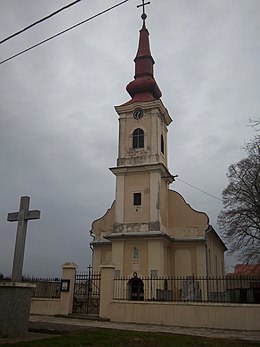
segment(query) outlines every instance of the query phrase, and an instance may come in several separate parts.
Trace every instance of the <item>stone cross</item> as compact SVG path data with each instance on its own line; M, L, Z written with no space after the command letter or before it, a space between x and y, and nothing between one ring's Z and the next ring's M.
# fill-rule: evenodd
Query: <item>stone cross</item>
M18 281L18 282L22 280L22 272L24 256L25 244L27 225L28 220L36 219L40 219L40 210L33 210L29 211L30 197L26 196L22 196L20 200L20 207L18 212L8 213L7 221L13 222L14 221L18 221L16 239L14 257L13 261L12 278L13 281Z

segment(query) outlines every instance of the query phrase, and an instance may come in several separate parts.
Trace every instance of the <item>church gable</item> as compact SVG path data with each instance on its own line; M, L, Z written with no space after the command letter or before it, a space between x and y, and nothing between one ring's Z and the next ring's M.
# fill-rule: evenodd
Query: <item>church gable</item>
M206 213L197 211L192 208L184 199L180 194L172 190L168 190L168 232L169 236L179 239L200 238L205 238L205 232L209 225L209 219Z
M115 221L115 200L112 204L111 208L108 209L104 216L96 220L92 223L92 230L91 232L93 238L94 236L94 241L105 241L105 237L109 235L113 232L113 228Z

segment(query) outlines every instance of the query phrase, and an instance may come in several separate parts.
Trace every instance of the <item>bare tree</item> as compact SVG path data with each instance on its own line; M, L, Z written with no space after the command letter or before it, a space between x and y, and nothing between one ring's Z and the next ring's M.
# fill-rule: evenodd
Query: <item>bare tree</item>
M254 139L245 146L248 156L237 163L229 166L227 175L229 182L228 186L222 193L224 208L221 212L218 218L218 223L221 229L226 242L229 246L229 251L231 254L235 253L239 254L239 259L245 263L260 263L260 138L257 134Z

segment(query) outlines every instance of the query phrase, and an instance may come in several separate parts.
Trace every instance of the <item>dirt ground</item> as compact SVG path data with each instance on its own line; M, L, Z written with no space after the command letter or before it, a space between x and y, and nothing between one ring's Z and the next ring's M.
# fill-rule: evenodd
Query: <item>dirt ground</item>
M0 344L15 343L26 341L30 341L34 340L45 339L49 337L57 336L67 334L69 334L73 332L87 330L87 328L85 327L76 326L65 324L67 325L48 323L34 322L30 322L29 325L29 330L27 334L25 336L21 337L0 337Z

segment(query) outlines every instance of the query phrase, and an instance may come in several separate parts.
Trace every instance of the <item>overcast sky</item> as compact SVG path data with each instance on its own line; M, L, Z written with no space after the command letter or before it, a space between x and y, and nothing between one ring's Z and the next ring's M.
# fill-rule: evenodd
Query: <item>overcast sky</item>
M0 273L7 275L11 273L17 223L7 222L7 213L18 210L20 196L27 195L31 197L30 209L41 209L41 220L28 222L24 268L24 275L60 275L60 265L68 261L74 261L82 269L91 262L90 237L89 233L92 221L102 216L111 205L115 195L115 178L108 168L116 165L117 154L118 120L114 107L130 100L125 88L133 78L135 57L141 24L141 10L135 7L142 1L131 0L125 4L0 66ZM147 9L147 26L149 30L152 54L155 60L155 77L163 94L162 100L174 121L169 128L169 170L182 180L220 198L222 191L227 185L226 174L229 164L239 161L246 154L242 149L243 143L254 136L253 130L247 126L249 118L259 118L260 72L260 0L152 0ZM82 1L47 21L0 45L0 61L117 3L116 0ZM0 0L0 40L71 2L63 0ZM179 191L193 208L207 213L214 228L218 231L217 217L222 207L221 202L176 180L170 188Z

